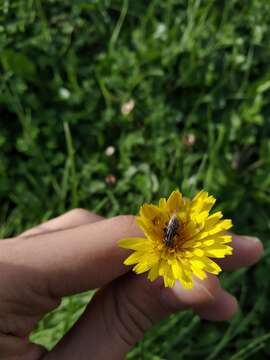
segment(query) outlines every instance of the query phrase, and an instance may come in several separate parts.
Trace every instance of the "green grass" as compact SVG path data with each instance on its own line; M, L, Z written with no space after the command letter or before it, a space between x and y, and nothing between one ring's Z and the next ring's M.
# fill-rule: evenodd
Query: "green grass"
M173 316L151 331L128 355L128 359L265 359L270 356L269 309L270 283L268 279L270 260L269 232L270 194L270 67L270 2L257 0L243 1L202 0L100 1L79 1L66 3L60 0L43 1L39 0L7 1L0 3L0 206L1 237L13 235L30 226L77 206L87 208L106 216L136 212L141 203L156 200L178 186L188 197L202 187L214 194L227 217L233 217L235 231L257 235L263 239L266 248L265 255L260 264L250 269L236 272L223 277L224 286L240 299L241 312L228 323L215 324L202 321L189 312ZM78 317L91 295L83 294L64 300L60 308L42 321L32 336L34 340L51 348ZM121 106L131 99L135 101L135 108L126 116L121 111ZM106 147L115 146L115 154L109 158L105 153ZM110 173L116 177L116 184L109 185L105 180ZM192 133L194 143L187 142Z

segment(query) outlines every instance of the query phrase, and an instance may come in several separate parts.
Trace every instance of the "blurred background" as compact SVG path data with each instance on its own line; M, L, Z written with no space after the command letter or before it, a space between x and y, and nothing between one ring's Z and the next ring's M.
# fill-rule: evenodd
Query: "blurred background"
M270 268L269 221L270 207L270 2L257 0L153 0L145 1L81 0L70 2L59 0L2 0L0 7L0 237L11 236L33 225L75 207L84 207L105 216L135 213L143 202L155 201L178 187L189 197L202 188L217 196L219 206L234 222L234 231L259 236L265 243L265 254L259 266L221 276L223 284L240 299L241 312L228 323L216 324L203 321L189 312L174 315L151 331L128 355L128 359L240 359L268 359L270 355L269 308L270 287L269 272ZM32 335L32 340L51 348L72 325L81 313L92 293L85 293L64 299L59 309L46 317Z

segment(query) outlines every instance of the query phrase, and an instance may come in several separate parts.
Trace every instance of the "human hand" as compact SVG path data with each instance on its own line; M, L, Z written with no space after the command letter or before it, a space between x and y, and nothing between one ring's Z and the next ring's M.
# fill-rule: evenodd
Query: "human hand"
M171 289L164 288L161 281L149 282L145 276L134 275L122 264L127 252L117 246L116 241L122 238L143 235L135 224L133 216L120 216L105 220L98 216L81 209L75 209L59 217L30 230L15 238L0 242L0 354L2 360L33 360L44 359L87 360L91 352L91 358L98 360L121 360L131 347L142 337L145 332L161 319L174 312L191 308L204 319L215 321L228 320L237 310L237 300L221 288L218 278L210 275L205 281L197 281L192 291L183 289L180 284ZM60 303L62 297L95 288L100 288L77 323L52 351L48 352L40 346L30 343L27 337L41 318ZM234 249L233 255L218 261L224 270L231 270L256 263L262 252L262 245L258 239L238 236L234 236L232 244Z

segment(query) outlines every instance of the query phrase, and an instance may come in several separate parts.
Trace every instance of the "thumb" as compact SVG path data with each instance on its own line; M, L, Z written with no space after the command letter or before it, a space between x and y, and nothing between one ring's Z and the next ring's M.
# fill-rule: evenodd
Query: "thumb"
M212 275L202 282L198 281L192 290L186 290L179 283L172 289L165 289L161 281L151 283L143 276L137 276L132 273L128 273L119 278L101 290L97 292L82 317L71 330L45 359L74 359L74 353L77 359L84 360L88 359L90 352L92 358L99 360L121 360L132 346L142 337L144 333L163 318L174 312L191 308L204 318L211 320L227 320L237 309L236 299L222 289L217 278Z

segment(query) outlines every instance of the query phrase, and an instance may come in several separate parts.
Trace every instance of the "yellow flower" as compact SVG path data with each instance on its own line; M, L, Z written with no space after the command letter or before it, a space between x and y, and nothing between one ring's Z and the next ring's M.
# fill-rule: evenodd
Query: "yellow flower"
M148 271L148 280L153 281L160 276L164 278L164 283L165 287L172 287L178 279L185 288L192 288L194 284L193 281L193 275L203 280L207 277L206 272L214 274L218 274L222 269L210 258L221 258L232 254L232 247L225 244L231 242L232 237L225 231L232 227L232 222L228 219L222 219L223 216L221 211L216 212L211 215L208 215L216 200L213 196L208 196L207 192L201 191L191 200L183 197L179 190L172 192L168 199L161 198L158 206L150 204L145 204L141 206L139 216L137 216L136 221L145 234L145 238L138 237L134 238L126 238L119 241L119 246L123 248L131 249L135 251L124 260L124 265L134 265L133 270L138 274Z

